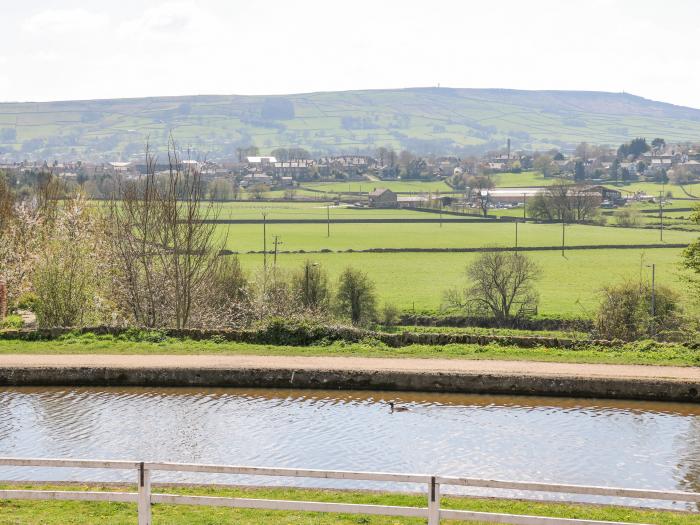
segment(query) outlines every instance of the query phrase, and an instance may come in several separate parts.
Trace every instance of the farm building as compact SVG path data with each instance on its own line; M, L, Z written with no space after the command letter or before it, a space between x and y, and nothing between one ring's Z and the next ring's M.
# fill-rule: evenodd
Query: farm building
M398 207L398 201L397 194L390 190L385 188L374 189L374 190L368 194L369 202L369 206L377 208L394 208Z
M609 201L615 203L622 201L622 195L621 191L609 188L599 185L584 188L587 193L591 193L600 194L602 201Z

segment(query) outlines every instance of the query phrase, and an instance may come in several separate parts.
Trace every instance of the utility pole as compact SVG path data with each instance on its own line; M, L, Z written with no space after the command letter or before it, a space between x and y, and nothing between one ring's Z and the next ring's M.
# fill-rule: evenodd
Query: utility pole
M263 212L262 214L263 220L263 244L264 266L265 271L267 268L267 257L266 236L266 221L267 213Z
M655 318L656 314L656 310L655 283L655 264L651 264L652 272L651 295L651 312L652 320L651 318L652 328L652 338L656 338L656 323Z
M660 228L660 241L663 242L663 230L664 226L663 219L663 192L660 192L659 205Z
M563 214L562 217L562 246L561 253L562 257L565 257L565 220Z
M279 240L279 236L275 234L274 239L274 255L273 264L276 268L278 250L278 246L282 244L284 244L280 241Z
M523 220L527 219L526 218L526 193L523 193Z

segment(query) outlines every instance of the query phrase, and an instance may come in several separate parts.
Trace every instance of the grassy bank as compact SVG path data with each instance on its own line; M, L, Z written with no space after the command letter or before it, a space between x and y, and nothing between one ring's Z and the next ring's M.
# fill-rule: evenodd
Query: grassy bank
M492 343L487 345L467 344L429 345L414 345L397 348L391 348L373 340L356 343L339 342L306 346L284 346L228 342L214 340L198 341L177 339L153 335L136 339L126 335L119 336L84 334L63 336L51 341L29 341L0 339L0 354L109 354L116 355L161 354L184 355L208 354L221 355L245 355L326 356L399 358L503 360L512 360L554 362L692 366L700 366L700 352L681 345L662 344L646 341L610 348L591 346L579 349L549 348L540 347L528 348Z
M424 524L424 519L296 512L157 505L153 507L153 522L173 525L236 524L265 524L270 525L300 523L329 524ZM597 520L676 525L700 524L700 514L596 506L485 499L459 498L443 498L443 507L452 509ZM40 525L136 524L136 504L0 500L0 525L19 524ZM407 494L386 494L369 492L267 488L173 488L155 489L160 492L192 495L317 501L404 506L426 506L426 496ZM96 485L14 485L0 485L4 489L97 490L115 490L115 487Z

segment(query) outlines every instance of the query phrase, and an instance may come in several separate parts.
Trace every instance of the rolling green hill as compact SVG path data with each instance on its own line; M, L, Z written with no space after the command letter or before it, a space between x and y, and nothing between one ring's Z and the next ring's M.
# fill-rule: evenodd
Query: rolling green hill
M255 144L264 152L279 147L301 146L315 152L362 152L388 145L424 153L474 153L501 147L509 136L514 146L528 148L566 147L582 142L618 144L636 136L663 137L668 141L700 141L700 110L653 101L623 93L560 91L526 91L491 89L413 88L409 89L328 92L275 96L195 96L32 103L0 103L0 159L36 159L73 158L113 160L141 154L147 137L156 147L162 147L171 130L179 143L211 158L234 158L237 148Z

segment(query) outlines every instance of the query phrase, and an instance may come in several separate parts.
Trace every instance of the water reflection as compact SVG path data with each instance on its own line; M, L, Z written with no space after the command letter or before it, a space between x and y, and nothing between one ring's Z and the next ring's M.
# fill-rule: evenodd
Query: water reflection
M112 458L337 469L435 473L513 479L700 491L700 407L683 404L493 396L251 389L152 389L14 388L0 390L0 456ZM1 479L96 479L97 473L74 470L0 468ZM157 475L157 480L212 481L213 477L170 473ZM132 479L132 473L98 473L101 479ZM387 403L391 399L409 411L391 413ZM243 481L272 484L272 479L252 478ZM214 478L221 482L242 481L225 475Z

